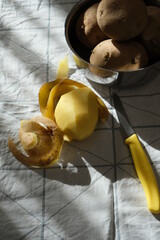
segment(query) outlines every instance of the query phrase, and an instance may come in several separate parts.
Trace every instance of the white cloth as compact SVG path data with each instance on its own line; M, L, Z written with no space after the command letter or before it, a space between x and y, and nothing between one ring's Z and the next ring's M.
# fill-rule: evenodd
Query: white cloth
M78 71L73 60L71 51L67 45L64 34L64 24L67 14L77 1L50 0L28 0L0 1L1 14L0 25L0 158L0 239L6 240L29 239L35 239L58 240L62 239L71 240L85 239L94 240L107 240L111 239L122 240L134 239L143 240L160 240L160 215L154 215L148 210L144 192L136 174L128 147L124 144L116 118L111 96L116 89L87 80L82 69ZM40 114L38 102L38 94L40 86L47 81L55 79L58 63L65 55L69 55L69 62L71 71L70 78L84 83L93 88L104 100L111 114L108 121L104 124L98 124L92 136L81 142L65 143L58 164L50 169L29 169L17 161L9 151L7 144L8 136L15 136L19 128L20 119L29 119ZM139 136L154 167L159 185L160 169L160 66L156 65L149 70L145 76L146 81L142 86L118 90L118 94L121 98L133 128Z

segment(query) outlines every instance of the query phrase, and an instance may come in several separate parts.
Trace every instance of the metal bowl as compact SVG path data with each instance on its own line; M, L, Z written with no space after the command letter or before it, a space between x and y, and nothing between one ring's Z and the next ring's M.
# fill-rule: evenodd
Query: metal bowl
M76 3L69 13L66 19L65 24L65 35L66 41L72 52L82 61L89 66L86 70L85 74L88 79L95 82L103 84L107 84L109 86L115 85L122 88L125 87L131 87L139 85L144 83L145 81L145 77L148 73L153 65L157 65L157 63L159 68L160 66L160 61L152 63L148 66L147 67L132 71L114 71L110 69L106 69L100 68L93 66L89 63L90 53L91 55L91 49L88 48L83 45L82 44L77 37L75 28L76 22L80 14L86 9L92 5L97 2L100 2L97 0L81 0L77 3ZM151 5L160 6L160 0L145 0L146 4ZM98 76L94 75L89 69L94 67L95 69L99 71L100 75L101 76Z

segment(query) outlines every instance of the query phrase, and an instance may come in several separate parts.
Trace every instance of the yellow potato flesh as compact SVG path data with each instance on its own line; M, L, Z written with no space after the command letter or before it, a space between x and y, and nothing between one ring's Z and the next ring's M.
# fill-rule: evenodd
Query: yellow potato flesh
M98 121L98 111L99 113L97 98L95 94L89 89L89 88L86 87L82 88L76 89L65 94L61 96L60 100L59 100L55 109L55 119L57 124L60 129L64 134L64 139L67 140L71 141L72 139L81 140L82 140L90 136L93 132L95 128Z

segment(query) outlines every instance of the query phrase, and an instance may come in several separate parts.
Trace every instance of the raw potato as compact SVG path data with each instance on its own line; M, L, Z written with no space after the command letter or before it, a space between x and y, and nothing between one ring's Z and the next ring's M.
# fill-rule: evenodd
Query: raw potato
M96 95L89 89L89 88L85 87L84 88L76 89L61 96L61 97L56 107L55 112L55 120L58 126L65 136L65 140L69 140L69 141L73 140L71 139L82 140L90 136L93 132L95 128L98 121L98 104Z
M144 48L139 42L133 41L120 42L109 39L102 42L95 47L90 57L90 63L95 66L102 68L113 70L124 71L136 70L140 68L142 68L146 66L148 62L148 57L146 52ZM96 72L96 68L94 74L98 75Z
M117 40L122 41L131 39L137 37L144 29L147 23L148 16L147 13L146 7L143 0L129 0L131 1L125 0L102 0L99 4L97 11L97 20L98 24L101 29L106 35L114 40Z
M43 116L47 117L53 120L55 120L55 116L54 118L55 113L55 109L58 102L62 95L76 89L84 88L83 89L87 87L87 86L79 82L70 79L66 79L60 80L62 79L57 79L56 81L48 82L42 85L39 92L39 102L40 110ZM108 110L103 101L94 93L93 93L95 96L97 100L99 113L98 113L100 122L101 121L104 122L107 120L108 116ZM91 91L92 91L90 88L88 89Z
M98 43L107 38L105 34L101 31L97 23L96 15L97 11L98 3L95 3L81 14L77 21L76 26L76 33L78 38L83 45L87 47L91 48L95 47Z
M148 6L147 9L149 18L148 21L146 28L144 30L141 35L141 40L148 52L150 60L158 60L156 59L160 58L160 8L155 6Z

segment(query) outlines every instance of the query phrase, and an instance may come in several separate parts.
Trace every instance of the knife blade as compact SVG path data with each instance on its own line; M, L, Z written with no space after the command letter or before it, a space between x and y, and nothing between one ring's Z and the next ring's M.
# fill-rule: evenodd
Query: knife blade
M157 181L152 168L149 160L137 135L134 131L128 119L128 117L126 113L122 103L118 95L117 94L113 94L113 100L115 108L118 118L124 139L124 143L128 146L131 152L132 157L136 172L144 190L147 202L148 208L151 212L156 214L160 212L160 193Z

